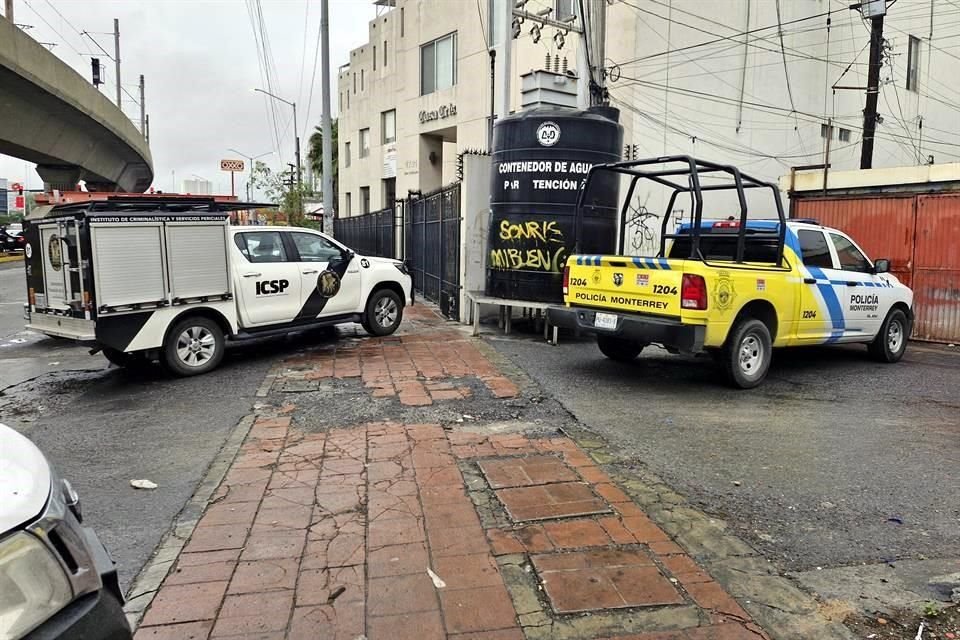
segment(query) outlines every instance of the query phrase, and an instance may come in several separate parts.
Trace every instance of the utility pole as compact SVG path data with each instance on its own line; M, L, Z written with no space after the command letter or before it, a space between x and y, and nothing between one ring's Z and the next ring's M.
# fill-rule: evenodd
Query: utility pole
M333 155L332 142L333 136L331 114L329 32L329 0L321 0L321 22L320 26L321 36L322 82L322 177L323 223L322 230L328 234L334 234L333 214L334 214L332 162Z
M861 3L860 8L865 15L870 14L872 20L866 102L864 110L862 147L860 169L872 169L874 145L877 120L877 107L879 94L880 74L882 63L883 37L884 16L886 11L885 0L871 1Z
M596 85L591 91L591 106L606 105L609 103L606 90L605 55L606 27L606 18L607 4L606 0L590 0L591 18L590 22L591 52L591 61L594 67L594 80Z
M145 88L144 75L140 74L139 80L140 100L140 114L141 132L145 139L148 139L146 124L145 99Z
M297 188L297 207L301 224L305 214L304 210L302 180L302 175L301 154L299 130L297 124L296 103L292 101L293 115L293 122L295 137L296 184Z
M14 22L14 0L5 0L5 16L7 20L13 24Z
M500 84L501 88L499 118L503 119L510 115L511 105L512 46L513 36L513 22L514 18L512 9L514 4L512 0L505 0L501 2L504 6L501 17L502 22L500 30L502 36L500 57L500 67L501 71Z
M120 53L120 45L119 20L115 17L114 24L115 56L114 54L115 64L116 90L116 104L122 111L121 84L121 79L120 66L121 62Z

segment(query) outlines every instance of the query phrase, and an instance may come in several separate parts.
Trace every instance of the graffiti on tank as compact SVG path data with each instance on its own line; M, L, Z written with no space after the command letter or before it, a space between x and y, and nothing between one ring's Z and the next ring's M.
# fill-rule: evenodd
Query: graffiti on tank
M499 270L521 270L559 273L564 263L567 252L562 231L556 221L518 221L502 220L490 251L489 262L491 268Z

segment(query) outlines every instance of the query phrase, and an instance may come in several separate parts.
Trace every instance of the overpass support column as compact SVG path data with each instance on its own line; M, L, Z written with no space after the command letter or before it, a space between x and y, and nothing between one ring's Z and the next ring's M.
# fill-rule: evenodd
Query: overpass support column
M37 165L36 169L38 174L44 182L44 191L49 192L55 189L62 191L73 191L77 190L77 184L81 176L81 170L78 166L64 165Z

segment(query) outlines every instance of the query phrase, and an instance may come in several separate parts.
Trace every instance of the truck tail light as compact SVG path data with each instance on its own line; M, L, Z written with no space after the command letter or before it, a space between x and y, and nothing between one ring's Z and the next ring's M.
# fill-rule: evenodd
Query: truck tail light
M33 288L29 288L28 291L28 300L30 305L35 305L36 303L35 289Z
M738 229L740 226L740 222L737 220L724 220L713 223L712 228L721 229Z
M694 274L683 274L682 278L681 295L681 307L685 309L698 310L707 310L707 293L706 284L703 276Z
M86 310L92 308L91 301L90 293L88 291L84 291L82 297L83 302L83 306Z
M562 290L564 295L568 295L569 283L569 266L565 265L563 270L562 285Z

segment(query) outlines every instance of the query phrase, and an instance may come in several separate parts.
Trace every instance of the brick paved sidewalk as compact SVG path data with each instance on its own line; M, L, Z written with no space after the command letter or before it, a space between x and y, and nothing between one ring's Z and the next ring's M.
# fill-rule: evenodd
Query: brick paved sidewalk
M288 404L262 408L239 454L143 619L136 638L222 638L484 640L629 638L635 640L753 639L766 637L748 614L676 544L569 438L493 432L482 425L403 424L384 420L313 433L300 428L305 410ZM332 346L288 361L269 385L275 391L312 385L326 378L360 378L368 393L411 408L435 402L459 403L467 411L474 392L508 399L519 392L466 336L444 330L420 310L420 331L413 335Z

